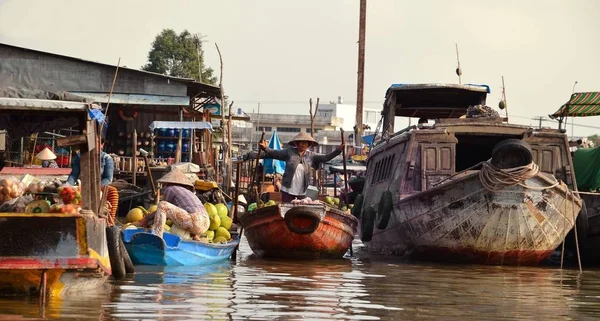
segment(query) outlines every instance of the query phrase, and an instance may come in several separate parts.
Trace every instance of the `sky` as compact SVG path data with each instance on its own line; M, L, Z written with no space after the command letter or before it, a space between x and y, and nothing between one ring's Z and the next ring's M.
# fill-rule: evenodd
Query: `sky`
M356 101L359 0L223 0L219 1L199 0L0 0L0 42L111 64L121 59L121 65L138 69L145 63L153 39L163 29L185 30L204 35L205 62L219 74L219 59L215 46L216 42L222 51L224 67L223 85L227 96L246 112L256 112L259 101L262 113L285 113L308 114L308 99L319 97L324 103L342 97L350 105ZM463 83L489 84L493 90L486 103L496 109L502 93L501 77L505 78L508 112L511 122L538 125L534 117L550 115L569 99L575 82L577 92L600 91L600 1L592 0L502 0L426 0L416 1L394 0L368 0L367 11L365 70L365 109L381 109L386 89L393 83L457 83L455 43L459 48ZM600 116L576 119L573 134L568 126L569 135L582 136L600 133ZM548 121L543 126L557 127L556 123Z

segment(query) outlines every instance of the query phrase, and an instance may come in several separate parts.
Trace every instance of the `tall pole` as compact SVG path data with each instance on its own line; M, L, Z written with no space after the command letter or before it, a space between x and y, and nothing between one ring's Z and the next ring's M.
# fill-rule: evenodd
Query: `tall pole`
M571 140L574 140L574 117L571 117L571 123L572 127L571 132ZM578 83L578 81L575 81L572 90L572 94L576 93L575 92L575 88Z
M357 73L358 77L357 82L357 99L356 112L354 141L356 146L360 146L362 134L363 116L363 103L364 97L363 93L364 85L364 73L365 51L365 42L366 20L366 6L367 8L366 0L360 0L359 30L358 69Z

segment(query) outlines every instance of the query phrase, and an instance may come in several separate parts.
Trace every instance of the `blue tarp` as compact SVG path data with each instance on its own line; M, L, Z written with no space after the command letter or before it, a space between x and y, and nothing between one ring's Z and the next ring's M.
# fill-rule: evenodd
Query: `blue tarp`
M275 173L279 174L283 174L285 167L285 163L284 161L269 159L264 159L264 172L267 174L271 174ZM274 150L281 150L282 147L276 131L274 131L269 142L268 147Z

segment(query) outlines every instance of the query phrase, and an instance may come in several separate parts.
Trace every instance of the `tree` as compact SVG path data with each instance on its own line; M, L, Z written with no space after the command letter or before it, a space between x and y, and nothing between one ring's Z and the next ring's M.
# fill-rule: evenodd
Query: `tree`
M213 74L214 72L212 68L205 66L204 61L202 43L200 36L192 34L185 30L178 34L172 29L164 29L156 37L152 44L151 50L148 55L148 63L142 67L142 70L159 73L175 77L190 78L200 81L204 83L215 84L217 79Z

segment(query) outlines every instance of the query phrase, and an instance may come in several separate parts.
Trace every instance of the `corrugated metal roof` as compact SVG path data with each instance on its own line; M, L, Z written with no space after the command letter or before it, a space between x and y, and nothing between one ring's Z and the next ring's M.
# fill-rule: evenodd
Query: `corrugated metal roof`
M96 108L100 106L79 102L55 100L29 99L23 98L12 98L0 97L0 110L5 110L9 109L14 110L32 110L73 111L81 111L85 110L89 107Z

